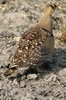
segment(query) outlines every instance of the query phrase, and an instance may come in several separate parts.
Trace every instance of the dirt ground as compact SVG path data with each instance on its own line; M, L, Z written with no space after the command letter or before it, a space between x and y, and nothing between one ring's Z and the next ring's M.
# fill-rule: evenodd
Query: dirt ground
M58 39L60 37L61 37L62 32L61 34L60 28L62 23L62 17L64 17L66 18L66 0L29 0L0 0L0 100L66 100L66 43L63 42ZM3 74L6 69L6 65L8 64L13 53L17 47L18 43L18 41L21 35L30 27L38 21L41 15L43 10L48 2L53 2L51 1L56 2L60 2L62 6L63 10L63 13L57 9L53 15L53 33L55 37L55 45L53 53L51 59L52 57L52 61L49 67L49 68L44 69L44 72L36 74L37 73L29 73L27 77L26 79L24 74L24 76L21 76L21 74L15 76L17 77L6 78L3 78ZM66 20L64 21L66 24ZM3 2L4 1L6 2Z

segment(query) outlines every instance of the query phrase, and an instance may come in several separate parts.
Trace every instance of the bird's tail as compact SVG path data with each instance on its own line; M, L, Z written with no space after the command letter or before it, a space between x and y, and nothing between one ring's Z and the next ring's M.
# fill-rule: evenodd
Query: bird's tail
M13 68L9 68L4 72L4 76L7 77L11 75L13 74L11 73L14 73L16 69L14 66Z

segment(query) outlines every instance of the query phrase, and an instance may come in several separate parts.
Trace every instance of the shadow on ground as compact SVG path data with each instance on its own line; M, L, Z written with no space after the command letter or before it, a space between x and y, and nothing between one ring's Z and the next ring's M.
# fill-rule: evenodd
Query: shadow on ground
M57 48L56 50L55 48L52 56L52 61L48 62L50 61L48 61L40 67L41 72L37 72L37 70L32 68L27 69L24 73L17 73L16 76L12 76L12 78L10 75L9 80L12 80L13 81L16 77L18 81L18 78L20 80L22 76L23 78L23 75L27 75L26 76L30 74L35 74L39 75L37 79L44 78L47 74L54 73L58 75L59 71L64 69L65 67L66 69L66 49ZM25 76L25 78L26 78L26 77Z

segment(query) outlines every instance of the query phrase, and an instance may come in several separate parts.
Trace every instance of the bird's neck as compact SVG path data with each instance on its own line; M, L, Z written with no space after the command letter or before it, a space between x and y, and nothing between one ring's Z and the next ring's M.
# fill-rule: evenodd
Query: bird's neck
M52 19L50 15L48 14L46 14L42 16L40 21L38 23L39 26L46 29L47 30L51 33L52 33Z

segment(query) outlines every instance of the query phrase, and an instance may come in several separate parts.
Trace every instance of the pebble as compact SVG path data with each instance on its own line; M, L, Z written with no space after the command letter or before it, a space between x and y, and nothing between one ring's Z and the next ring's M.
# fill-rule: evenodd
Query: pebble
M35 100L31 97L22 97L21 100Z
M28 80L36 79L37 77L37 75L35 74L31 74L27 75L27 77Z
M59 72L60 77L61 76L66 76L66 68L65 68L61 70Z
M26 86L25 82L23 81L21 81L20 84L20 88L22 88Z
M66 84L66 68L63 69L59 71L59 75L61 80L61 83Z
M15 37L12 39L18 42L19 41L21 37Z
M18 85L18 83L16 79L14 79L13 84Z

